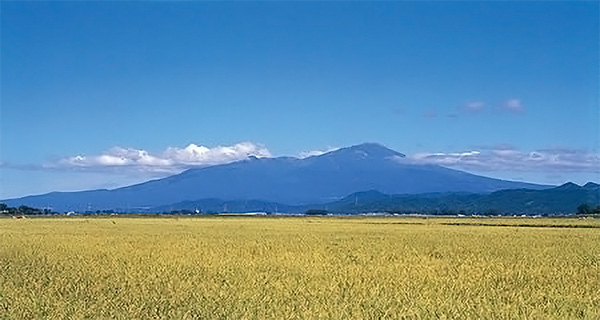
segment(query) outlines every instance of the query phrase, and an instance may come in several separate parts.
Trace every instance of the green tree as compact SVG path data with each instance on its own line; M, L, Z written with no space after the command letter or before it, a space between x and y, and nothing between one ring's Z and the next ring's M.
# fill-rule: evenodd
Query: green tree
M585 203L582 204L580 204L577 208L577 214L583 215L587 215L593 212L592 208L589 204Z
M21 205L17 210L20 214L27 215L34 215L41 214L41 210L36 208L30 207L25 205Z

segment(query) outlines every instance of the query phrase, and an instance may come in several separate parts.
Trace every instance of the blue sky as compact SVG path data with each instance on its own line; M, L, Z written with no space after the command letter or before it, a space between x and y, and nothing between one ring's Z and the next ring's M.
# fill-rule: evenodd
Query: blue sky
M52 191L111 188L176 173L188 167L234 161L249 156L300 156L365 142L379 142L418 161L434 163L498 178L556 184L568 182L600 181L599 2L225 2L1 2L0 199Z

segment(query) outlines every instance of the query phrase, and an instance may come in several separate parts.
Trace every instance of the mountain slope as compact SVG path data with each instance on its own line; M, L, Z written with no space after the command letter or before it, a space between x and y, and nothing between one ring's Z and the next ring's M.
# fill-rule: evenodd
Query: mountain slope
M128 209L140 207L151 207L191 200L213 198L232 200L263 200L293 205L334 201L357 191L374 190L388 194L413 194L433 192L461 192L484 193L513 188L525 188L540 189L546 186L493 179L435 165L414 164L406 160L404 155L377 144L367 143L334 151L318 156L301 159L288 157L272 158L255 158L227 164L191 169L173 176L117 189L64 193L53 193L4 201L10 205L50 206L59 211L68 210Z

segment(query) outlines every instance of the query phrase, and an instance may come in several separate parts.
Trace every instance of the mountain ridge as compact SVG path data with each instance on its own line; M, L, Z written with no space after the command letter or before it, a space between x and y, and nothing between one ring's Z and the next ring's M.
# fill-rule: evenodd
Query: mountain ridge
M349 195L339 200L323 204L315 204L295 206L258 200L237 200L227 201L219 199L202 199L194 201L186 201L169 205L152 208L148 211L154 213L183 212L181 211L208 213L232 212L236 213L255 212L299 214L315 209L334 214L362 214L376 212L401 213L408 214L433 214L520 215L566 215L576 213L579 205L586 203L592 206L600 206L600 190L578 186L575 190L570 183L553 188L540 190L524 189L509 189L486 194L458 193L434 193L411 195L385 194L375 190L357 192Z
M5 200L9 205L50 206L58 210L71 210L75 211L153 207L204 198L235 199L252 199L297 205L328 202L341 199L351 193L366 190L376 190L388 194L415 194L437 192L468 192L487 193L505 189L523 188L542 189L547 186L489 178L432 164L416 164L405 160L405 155L375 143L365 143L359 145L338 149L321 155L304 158L283 157L271 158L252 158L230 163L198 168L191 168L179 174L110 190L90 190L78 192L51 193L14 199Z

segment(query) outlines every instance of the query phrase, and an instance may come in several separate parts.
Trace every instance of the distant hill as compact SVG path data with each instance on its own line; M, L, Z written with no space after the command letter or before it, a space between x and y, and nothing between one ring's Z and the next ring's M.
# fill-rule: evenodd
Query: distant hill
M411 195L387 195L377 191L361 192L353 194L341 200L323 205L313 205L312 208L325 209L334 213L396 212L403 213L452 214L479 214L532 215L575 214L578 206L585 203L595 206L600 205L600 185L590 182L583 186L567 183L558 187L543 190L521 189L512 189L498 191L488 194L452 193L442 193Z
M148 211L157 213L185 210L199 210L203 213L237 212L298 213L304 213L309 210L319 209L334 214L357 214L375 212L382 212L415 214L468 214L495 215L499 214L508 215L542 215L571 214L576 213L578 206L585 203L593 207L600 206L600 185L593 183L589 183L582 187L572 183L568 183L557 187L543 190L521 189L502 190L488 194L456 193L433 193L413 195L390 195L375 191L358 192L350 195L340 200L321 204L299 205L289 205L256 200L246 201L228 201L216 199L206 199L194 201L186 201L166 206L155 207Z
M191 169L173 176L112 190L95 190L79 192L57 192L2 201L12 206L25 205L36 207L50 207L56 211L77 211L114 209L133 211L198 199L255 200L296 205L327 203L338 200L351 193L367 190L375 190L388 194L416 194L438 192L454 192L487 193L505 189L526 188L543 190L546 186L488 178L435 165L411 163L400 153L375 143L366 143L303 159L289 157L269 158L255 158L227 164Z

